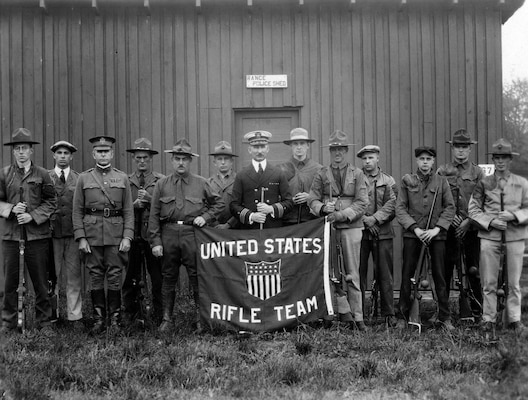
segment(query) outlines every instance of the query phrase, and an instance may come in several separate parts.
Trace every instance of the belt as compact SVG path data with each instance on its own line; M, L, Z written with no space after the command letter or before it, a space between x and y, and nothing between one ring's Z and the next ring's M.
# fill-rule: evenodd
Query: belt
M163 221L164 224L169 224L186 225L193 225L192 221L189 222L181 220L166 220L168 221Z
M113 217L123 216L123 209L115 210L107 208L101 209L89 208L85 208L85 214L97 216L102 216L106 218Z

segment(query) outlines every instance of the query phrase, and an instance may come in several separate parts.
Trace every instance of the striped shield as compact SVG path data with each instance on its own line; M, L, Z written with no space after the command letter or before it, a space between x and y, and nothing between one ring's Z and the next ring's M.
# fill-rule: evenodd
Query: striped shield
M267 262L263 261L256 263L245 262L246 270L246 281L249 294L262 300L266 300L280 293L281 289L281 279L280 275L281 259L273 262Z

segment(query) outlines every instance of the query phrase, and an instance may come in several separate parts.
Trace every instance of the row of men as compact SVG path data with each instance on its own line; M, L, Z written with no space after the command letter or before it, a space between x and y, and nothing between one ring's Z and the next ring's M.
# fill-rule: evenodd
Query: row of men
M449 307L449 287L457 254L445 249L462 241L467 266L481 267L482 289L477 275L468 275L475 300L472 304L475 314L480 315L479 303L483 303L482 317L485 330L496 322L498 251L502 231L506 231L510 291L507 300L507 318L512 328L521 331L519 282L528 220L528 181L509 172L509 167L514 153L509 142L502 138L494 144L491 152L496 172L488 178L469 158L472 145L476 143L464 129L455 132L451 141L453 161L433 171L437 151L429 146L415 149L417 171L403 176L399 191L393 177L382 171L379 165L380 147L373 145L365 146L355 155L362 160L362 168L357 168L348 161L349 142L346 133L336 130L329 137L330 166L324 167L307 157L313 141L305 129L295 128L284 143L292 147L292 159L276 167L267 163L271 133L256 130L245 135L252 163L235 175L233 169L234 152L228 142L220 141L212 154L217 172L208 180L189 172L194 154L187 140L180 140L169 150L174 172L166 177L152 170L152 157L158 153L147 139L140 137L129 150L136 164L136 171L128 176L111 166L115 139L103 135L91 139L96 167L79 174L69 168L76 146L61 140L51 147L56 165L50 172L31 163L34 142L28 130L22 128L14 131L11 142L15 163L0 170L0 214L7 219L4 241L6 280L2 331L8 332L16 327L16 289L18 282L18 240L23 233L27 241L26 264L36 292L36 320L40 328L49 327L51 310L46 291L45 254L50 233L46 220L51 220L56 272L66 276L67 315L68 321L80 321L82 317L81 283L78 250L84 253L91 279L94 320L93 333L103 332L107 324L117 329L120 322L122 297L125 323L130 323L138 314L137 282L141 279L141 263L144 256L152 284L154 313L161 320L160 331L172 330L175 289L181 265L186 265L197 305L198 291L195 254L194 228L209 225L219 228L271 228L324 216L332 223L343 250L353 327L364 331L364 302L369 256L377 248L376 273L381 299L381 312L388 326L397 326L396 316L404 323L409 316L411 281L422 244L428 245L432 258L432 271L438 303L438 321L444 328L453 329ZM393 230L391 221L396 217L403 228L403 270L398 313L393 308ZM125 281L121 289L121 273L128 264ZM504 212L500 208L499 193L504 193ZM435 191L439 195L431 213ZM195 323L199 329L198 310Z

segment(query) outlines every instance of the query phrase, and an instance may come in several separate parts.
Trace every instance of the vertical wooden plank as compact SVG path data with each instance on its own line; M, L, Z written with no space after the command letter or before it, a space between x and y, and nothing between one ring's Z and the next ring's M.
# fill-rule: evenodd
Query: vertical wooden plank
M477 103L476 90L475 84L476 80L475 53L475 10L472 6L472 8L464 12L464 34L465 48L466 84L465 88L466 94L466 121L465 125L460 127L466 129L474 136L476 132L476 121L477 117L476 112Z
M294 14L293 10L283 13L281 20L281 31L284 37L281 48L281 66L277 69L288 76L288 88L282 90L282 106L295 106L300 105L295 102L295 72L293 67L295 58L294 47L295 36L294 33Z
M251 49L251 62L249 71L249 74L266 74L264 54L263 20L262 11L254 10L251 15L251 43L249 44ZM265 104L264 93L266 89L249 89L251 93L249 106L254 107L261 107Z
M488 138L486 109L487 111L487 103L486 60L487 55L486 50L486 29L485 12L482 10L476 10L475 31L475 37L476 41L475 45L476 59L476 94L477 114L475 135L478 142L476 146L475 152L477 156L477 160L483 160L482 163L487 163L489 160L485 154L491 141Z
M347 58L346 53L342 53L341 27L341 13L337 11L329 13L328 17L329 31L329 46L331 54L329 83L331 91L329 115L329 119L334 122L331 125L345 129L345 124L343 118L343 109L345 105L343 102L343 95L342 86L345 81L350 81L352 73L352 69L342 70L343 58ZM320 60L324 64L324 57Z
M210 127L209 120L210 116L209 107L208 73L207 58L208 47L207 40L207 24L205 15L198 15L196 19L196 31L195 44L197 51L197 67L198 75L188 81L194 82L197 89L197 102L194 104L198 104L197 117L194 121L189 120L190 125L187 130L187 136L193 148L200 149L200 143L206 139ZM200 175L201 169L201 160L197 160L200 164L195 166L195 171Z
M354 108L354 79L355 71L353 67L353 63L356 56L353 50L352 29L354 19L352 18L353 13L347 12L342 12L340 18L341 29L339 33L341 37L340 43L341 59L342 67L341 72L342 76L341 89L341 99L342 103L341 110L343 114L341 118L343 128L352 134L355 119ZM321 144L327 144L330 132L325 132L321 140ZM322 150L325 158L329 159L328 151Z
M399 95L399 104L398 111L400 114L400 125L402 154L408 154L408 156L401 159L402 164L400 167L401 174L414 170L414 159L413 148L419 145L413 135L412 129L411 112L411 77L416 80L416 76L412 74L410 66L409 34L409 16L406 14L401 14L397 16L398 20L398 61L399 65L397 78Z
M141 117L140 100L140 93L139 88L140 84L139 69L140 58L138 39L138 29L140 18L135 12L130 11L126 13L126 32L127 52L126 65L128 72L127 86L129 92L128 101L127 118L129 122L129 126L128 135L122 137L124 143L128 137L136 138L140 136L140 121Z
M88 15L84 13L82 15L81 34L81 65L82 99L82 127L84 139L83 144L89 146L88 138L96 136L95 119L95 104L94 47L94 20Z
M363 88L364 120L364 129L360 132L356 132L355 143L364 143L374 140L377 142L375 135L375 101L374 99L377 83L374 76L373 47L373 23L371 11L366 10L362 16L362 38L363 62L362 66L363 78Z
M151 40L151 16L145 15L140 15L137 17L138 29L138 73L139 117L139 128L136 136L127 138L130 146L136 138L143 137L151 137L152 133L152 104L153 100L152 95L153 80L154 78L152 69L153 57L152 48L154 44Z
M9 141L9 137L11 130L11 103L12 101L10 91L11 82L10 78L11 66L11 50L10 46L11 38L11 26L10 21L11 17L11 13L0 13L0 53L3 57L0 57L0 104L1 124L2 134L0 138L0 142L2 145L1 154L5 165L9 159L10 161L10 150L7 146L3 146L3 143Z
M410 87L410 110L409 108L411 141L413 148L421 144L425 144L430 146L434 146L434 138L430 137L423 137L423 122L422 103L423 97L422 95L423 79L420 48L421 50L420 33L420 23L416 11L409 11L408 24L406 28L408 28L408 43L409 49L407 62L410 73L406 79Z
M242 21L242 49L243 79L245 80L245 75L257 73L252 69L253 62L252 58L253 49L252 22L253 18L252 13L246 12ZM242 104L238 107L249 107L253 102L253 92L245 87L245 82L243 82Z
M377 143L381 149L380 160L383 166L389 165L387 160L390 156L388 141L389 137L388 132L389 126L387 126L389 105L387 104L388 94L388 85L387 72L388 60L387 53L388 47L386 43L388 40L386 24L384 22L384 16L377 12L372 14L373 20L373 40L374 80L376 84L374 95L375 109L375 125L373 137L365 137L365 144Z
M270 9L262 9L262 50L263 68L264 74L271 74L275 73L273 69L274 63L274 58L276 55L274 43L274 35L280 35L280 32L275 32L277 21L275 16ZM263 103L263 107L272 107L273 105L274 96L273 96L275 89L263 89L262 91L264 96Z
M316 98L319 109L322 129L327 132L336 129L344 129L336 125L341 121L334 121L332 110L335 103L335 99L331 93L331 67L327 61L331 59L330 49L332 48L330 33L330 13L328 9L321 7L320 11L315 22L317 25L317 18L319 25L319 57L320 71L319 94Z
M226 89L229 89L229 99L223 99L224 113L229 113L232 115L231 108L239 108L243 106L245 94L245 79L244 62L243 33L245 16L243 11L236 13L230 13L229 20L222 29L223 34L222 41L223 46L222 51L222 64L223 76L228 77L230 83L229 88L223 87L222 89L223 97ZM233 144L234 138L231 133L234 133L234 121L228 125L224 114L223 120L224 136L225 139Z
M71 121L70 134L69 138L71 142L78 147L79 151L74 158L73 168L79 171L85 170L91 162L91 148L88 146L87 135L83 130L82 83L82 55L81 46L82 18L79 10L72 10L71 19L69 23L69 44L71 57L70 62L70 96L71 102L70 106L71 112Z
M105 87L106 83L105 68L105 53L104 28L104 22L105 16L104 15L94 18L93 26L94 58L93 62L94 70L94 108L95 120L94 127L96 136L102 134L108 135L105 124ZM124 143L120 141L116 143L115 148L114 165L118 168L126 170L126 165L122 165L123 147Z
M307 104L308 99L305 99L305 84L304 86L305 76L310 72L304 62L303 29L303 14L300 10L293 12L292 20L292 44L293 48L291 53L293 58L292 63L292 73L293 77L292 81L292 85L294 85L292 92L292 104L297 105L302 105L303 107L300 114L300 125L305 127L309 126L308 110L305 109Z
M399 158L396 157L391 160L390 170L398 183L402 173L408 172L408 169L403 167L400 163L401 158L408 159L411 155L409 147L405 147L405 143L410 146L407 133L402 131L400 124L399 97L399 84L398 80L399 74L399 61L398 38L398 17L392 12L388 18L389 44L388 42L389 52L389 64L390 68L389 72L390 92L390 115L391 149L398 154L403 156ZM400 141L393 141L391 137L398 137Z
M501 53L501 36L500 11L488 10L486 13L486 44L487 64L485 67L487 71L487 85L490 89L488 92L486 114L488 116L487 125L487 137L493 140L502 136L502 76Z
M269 70L271 74L287 74L284 68L283 47L285 43L289 43L291 39L287 36L287 32L282 31L283 26L282 22L285 10L280 8L270 13L266 26L266 30L271 29L266 36L271 39L269 44L271 49L267 51L270 53L270 65ZM266 104L269 104L269 107L283 107L285 94L288 89L272 89L268 91L269 95L266 100Z
M34 88L33 49L34 46L33 41L33 25L31 15L31 11L26 11L22 11L21 20L22 40L21 59L21 63L17 65L17 68L22 70L22 85L21 89L22 111L22 125L27 128L35 134L33 99ZM41 164L42 158L38 149L37 149L36 153L35 161Z
M165 13L161 16L162 24L162 51L161 55L162 77L161 84L163 88L162 110L162 126L161 137L155 136L153 139L153 145L159 144L160 150L171 149L174 142L173 138L174 132L174 82L173 78L174 64L174 36L173 27L174 19L172 15ZM167 172L168 158L165 154L161 153L160 160L160 171Z
M449 70L450 62L446 55L449 54L449 43L447 33L448 27L448 18L445 13L435 12L433 18L434 52L435 61L434 68L434 80L435 96L434 105L436 117L435 129L439 135L444 137L450 132L449 93ZM448 145L444 144L443 147L446 153L448 150Z
M130 70L131 59L129 55L130 50L128 41L130 34L128 27L129 22L128 15L122 12L117 12L112 15L114 23L114 41L116 45L117 58L115 61L115 74L116 78L115 85L115 99L117 104L115 136L118 141L126 142L126 137L133 134L130 118L129 119L130 107L128 99L132 96L129 85L132 81L130 77Z
M364 115L363 102L364 98L363 85L363 78L364 74L362 62L364 55L362 47L362 20L364 11L363 10L352 13L352 65L353 99L352 103L353 123L351 132L346 132L350 135L353 142L361 139L361 134L364 130Z
M117 112L116 101L116 70L117 50L115 38L116 34L115 25L115 20L113 15L104 15L101 22L104 36L103 39L104 43L103 48L103 70L105 86L104 87L104 98L105 102L104 107L104 129L107 135L114 137L116 137L116 116Z
M152 74L150 91L151 101L150 107L151 117L151 122L146 131L141 133L141 136L146 136L152 141L154 148L162 153L162 149L159 144L159 138L162 134L162 102L164 87L162 84L162 48L163 44L161 39L162 21L160 17L160 13L153 13L150 19L150 32L146 32L150 37L151 44L150 55ZM153 167L155 171L160 171L161 163L160 157L155 157L153 161Z
M55 84L58 88L57 95L58 106L55 113L57 130L53 132L56 136L56 140L67 140L69 128L69 110L70 104L69 91L70 55L68 45L68 31L70 14L61 14L60 16L56 16L57 26L55 41L57 49L57 53L56 63L54 67L57 71L57 79Z
M43 56L42 47L42 21L43 15L39 12L32 13L33 35L33 69L34 73L33 77L34 81L33 100L35 135L42 144L40 148L42 155L42 162L39 164L45 167L49 164L49 147L48 143L54 138L50 135L46 136L43 118L43 75L42 60Z
M434 104L435 93L433 67L433 54L434 50L432 36L432 13L429 11L423 11L417 15L420 22L419 27L421 34L421 49L419 50L421 54L422 74L422 92L421 90L422 116L423 125L422 130L424 137L424 142L427 143L427 138L431 138L431 142L437 150L437 160L443 160L445 155L444 140L444 132L436 132L434 128L434 121L435 117Z

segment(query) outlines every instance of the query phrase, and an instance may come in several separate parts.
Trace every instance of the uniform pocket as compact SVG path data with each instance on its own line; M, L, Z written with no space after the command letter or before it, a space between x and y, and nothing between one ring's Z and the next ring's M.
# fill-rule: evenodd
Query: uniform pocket
M174 210L175 196L166 196L164 197L160 197L159 202L160 200L160 219L164 219L169 217L170 215L171 210Z

